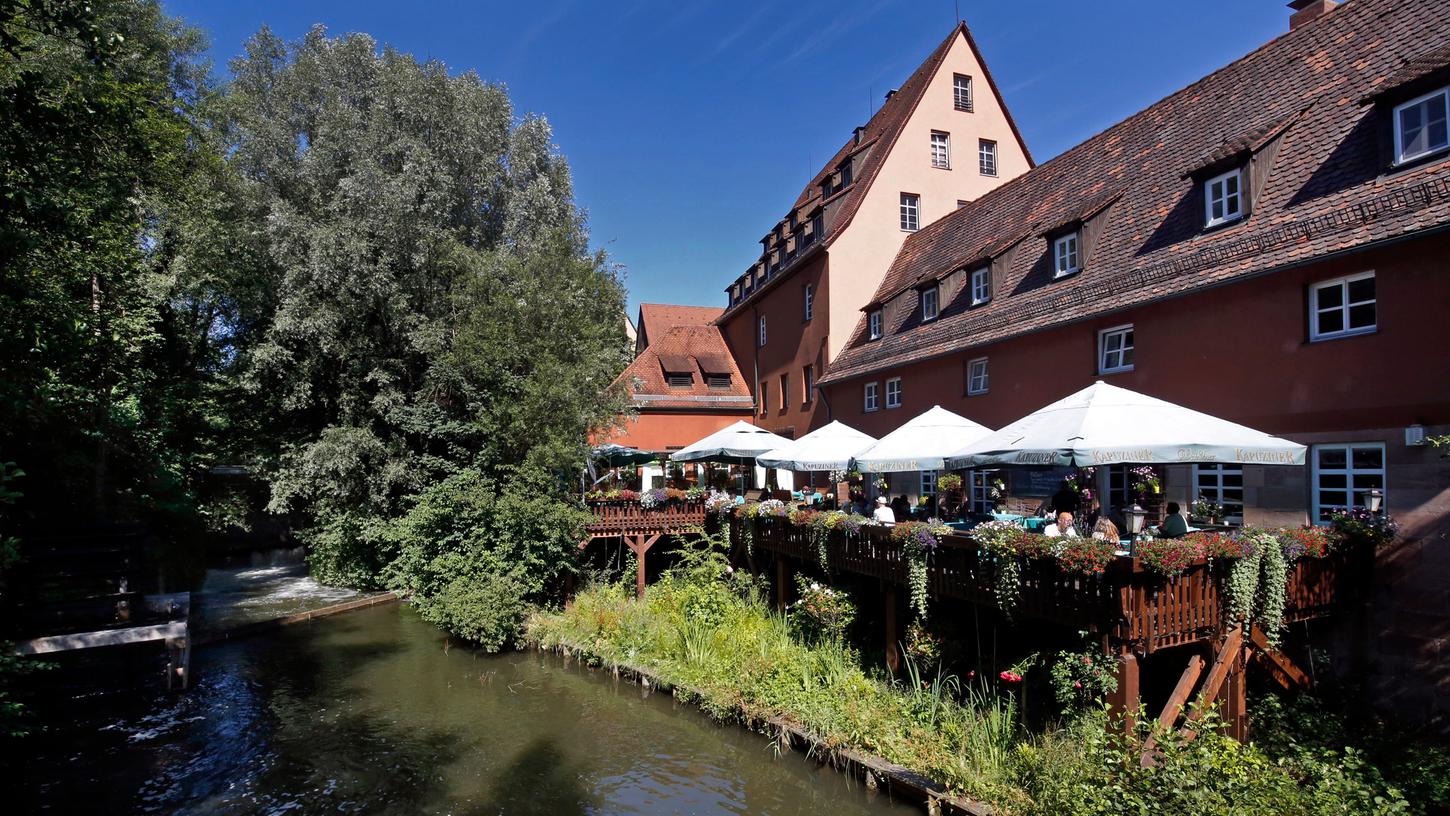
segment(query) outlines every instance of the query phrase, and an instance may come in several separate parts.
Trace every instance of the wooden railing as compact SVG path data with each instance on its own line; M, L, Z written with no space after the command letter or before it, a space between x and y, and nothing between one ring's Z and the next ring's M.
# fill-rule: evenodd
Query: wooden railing
M586 530L591 538L662 534L678 534L700 528L704 525L707 516L702 501L672 501L659 508L645 509L636 501L603 501L588 503L593 519Z
M1227 598L1223 588L1229 565L1201 561L1171 579L1146 567L1138 558L1117 557L1100 575L1086 575L1064 571L1052 559L1026 559L1020 562L1020 597L1011 614L1036 619L1107 635L1118 649L1145 652L1216 637L1224 631ZM1356 551L1297 561L1289 567L1285 619L1291 623L1324 616L1356 591L1369 571L1369 553ZM928 586L931 596L959 599L988 607L997 604L992 581L996 571L990 556L982 553L974 540L965 536L941 536L937 550L928 556ZM901 546L889 540L889 530L866 528L856 535L834 531L827 540L827 567L832 571L843 571L906 585L908 565ZM820 561L810 531L773 519L757 521L752 546L813 565ZM741 519L732 519L732 541L742 542Z

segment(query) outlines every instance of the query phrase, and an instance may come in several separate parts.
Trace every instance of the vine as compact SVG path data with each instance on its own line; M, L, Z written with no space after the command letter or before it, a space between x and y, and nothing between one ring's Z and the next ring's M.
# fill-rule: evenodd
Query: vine
M1258 590L1261 569L1262 547L1255 547L1231 563L1224 587L1228 597L1227 622L1230 626L1241 623L1247 623L1252 620L1254 603Z
M930 525L920 522L902 522L892 528L891 538L902 546L908 565L908 578L911 605L923 622L928 616L928 573L927 564L928 556L939 544Z
M1260 607L1257 620L1262 625L1271 648L1278 648L1284 627L1284 614L1286 606L1287 564L1283 550L1276 540L1272 545L1263 548L1262 565L1260 580Z

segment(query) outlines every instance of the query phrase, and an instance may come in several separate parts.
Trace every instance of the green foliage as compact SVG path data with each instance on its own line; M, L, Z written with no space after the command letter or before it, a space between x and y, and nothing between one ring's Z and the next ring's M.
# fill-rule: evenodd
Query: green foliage
M792 632L805 643L816 644L843 641L846 632L856 616L856 608L848 593L809 579L803 575L797 574L798 600L791 605L789 616Z
M1090 646L1076 651L1061 650L1049 669L1050 680L1055 697L1064 714L1068 715L1099 706L1106 697L1118 688L1112 658L1099 648ZM1087 633L1081 633L1085 638Z

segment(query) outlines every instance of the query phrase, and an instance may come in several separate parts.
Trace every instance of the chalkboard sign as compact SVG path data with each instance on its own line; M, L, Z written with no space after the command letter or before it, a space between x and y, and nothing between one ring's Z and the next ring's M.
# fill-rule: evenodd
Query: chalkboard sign
M1061 488L1063 479L1075 471L1070 467L1018 467L1006 469L1010 476L1010 491L1012 495L1020 497L1051 497Z

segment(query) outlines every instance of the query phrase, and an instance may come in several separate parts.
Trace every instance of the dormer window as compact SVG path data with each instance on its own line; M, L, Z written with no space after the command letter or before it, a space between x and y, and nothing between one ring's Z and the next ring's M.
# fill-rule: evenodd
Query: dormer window
M1061 278L1076 274L1080 269L1079 234L1076 230L1057 238L1054 242L1054 278Z
M868 340L876 340L882 337L882 311L878 309L868 313Z
M717 390L731 389L731 376L728 374L711 374L706 377L707 384L709 388Z
M668 385L672 388L690 388L693 384L693 375L690 373L669 373L667 376Z
M983 304L989 301L991 296L990 279L990 267L983 267L972 272L970 278L971 304L974 306Z
M1450 86L1432 92L1395 107L1393 114L1395 154L1395 164L1403 164L1450 148L1450 99Z
M1240 170L1236 168L1230 171L1209 179L1204 183L1205 203L1205 227L1212 227L1238 220L1244 215L1242 179Z
M921 290L920 295L920 303L922 315L922 322L934 320L939 314L939 286L933 286L929 288Z

